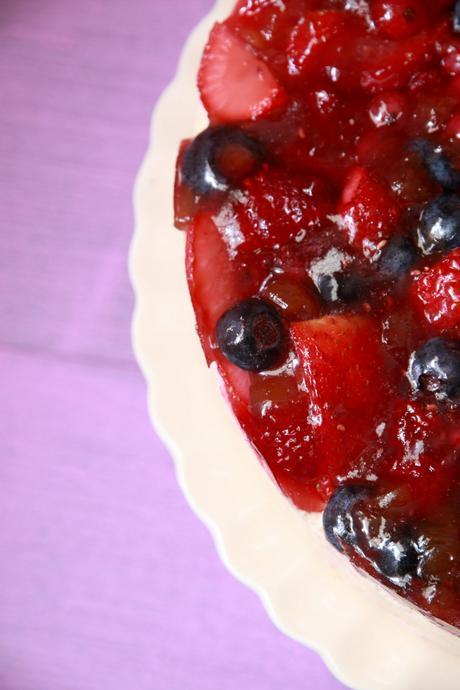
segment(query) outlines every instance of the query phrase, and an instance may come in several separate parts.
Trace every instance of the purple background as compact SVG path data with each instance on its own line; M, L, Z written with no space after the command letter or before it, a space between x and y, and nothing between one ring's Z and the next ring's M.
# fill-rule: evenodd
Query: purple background
M126 272L126 258L132 230L131 186L147 142L149 113L156 99L172 76L181 46L194 24L213 4L208 0L0 0L0 381L0 690L276 690L280 688L330 690L341 688L317 656L281 635L270 622L257 598L232 578L221 565L207 531L192 514L178 489L171 461L147 420L144 385L132 356L129 337L132 296Z

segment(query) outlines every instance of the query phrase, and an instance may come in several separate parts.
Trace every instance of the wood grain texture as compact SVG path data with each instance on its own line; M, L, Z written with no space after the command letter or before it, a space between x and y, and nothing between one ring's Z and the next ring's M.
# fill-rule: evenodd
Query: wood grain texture
M341 688L314 654L292 643L275 630L255 597L232 579L221 566L209 536L184 503L171 462L147 421L144 385L131 355L130 330L132 299L125 262L132 231L131 185L146 146L151 106L172 76L181 46L193 25L212 4L212 0L1 0L0 5L0 366L2 381L0 403L0 690L258 690L299 689L332 690Z

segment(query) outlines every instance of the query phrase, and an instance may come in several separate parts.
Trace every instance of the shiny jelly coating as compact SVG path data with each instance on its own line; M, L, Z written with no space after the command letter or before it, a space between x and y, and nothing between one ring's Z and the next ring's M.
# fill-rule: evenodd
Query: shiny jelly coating
M240 0L229 18L212 29L197 79L210 127L192 141L184 142L178 157L175 197L176 225L187 232L187 278L206 361L216 363L240 426L284 493L302 510L324 511L325 531L330 542L361 568L433 616L460 628L460 355L460 4L447 0L370 0L352 4L341 0ZM264 317L262 338L253 336L260 315Z

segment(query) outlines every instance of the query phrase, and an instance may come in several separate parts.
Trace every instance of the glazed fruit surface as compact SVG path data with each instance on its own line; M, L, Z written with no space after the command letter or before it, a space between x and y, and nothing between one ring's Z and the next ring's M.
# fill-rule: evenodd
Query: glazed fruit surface
M186 231L186 271L199 334L208 363L217 365L230 403L246 435L284 493L302 510L323 511L326 537L355 564L433 616L460 628L460 2L415 0L240 0L230 18L212 28L197 80L209 118L209 129L182 145L178 158L175 197L176 226Z

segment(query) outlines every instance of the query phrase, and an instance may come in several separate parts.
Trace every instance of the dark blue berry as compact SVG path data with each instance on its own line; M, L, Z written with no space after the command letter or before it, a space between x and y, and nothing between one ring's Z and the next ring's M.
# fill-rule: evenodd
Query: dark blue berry
M379 269L382 274L390 278L397 278L402 276L408 272L416 262L418 258L418 253L416 248L410 237L406 236L398 236L390 241L384 249L379 261Z
M403 578L416 573L419 562L419 555L416 544L409 529L403 529L392 534L386 533L384 525L382 523L382 538L374 541L376 552L372 560L381 574L388 578L395 579ZM381 542L377 545L377 541Z
M219 319L216 329L216 336L219 347L227 359L242 369L258 372L270 369L279 361L284 348L284 330L282 321L276 309L268 303L258 298L251 298L236 305L229 310Z
M456 194L452 193L442 195L427 205L421 215L418 233L418 243L420 247L425 254L431 254L437 252L450 250L460 246L460 196Z
M337 550L342 552L344 549L344 544L353 545L356 537L354 522L352 511L357 502L365 498L367 494L367 487L361 485L347 484L337 488L327 504L323 514L323 527L327 539Z
M423 138L417 138L411 144L411 148L420 155L426 168L432 179L447 191L455 191L460 185L460 173L454 167L449 159L443 152L441 146L436 146L428 140Z
M454 6L453 15L453 28L454 32L459 33L460 33L460 0L457 0L457 1Z
M460 342L437 337L427 341L423 346L413 353L410 359L408 371L408 377L414 391L428 392L434 395L437 400L458 402L460 398Z
M325 301L330 303L339 302L350 303L362 298L367 291L367 281L361 276L351 272L343 272L345 273L324 274L319 276L316 280L316 286L321 296Z
M238 127L230 126L218 126L209 128L197 136L187 149L185 153L181 169L182 181L197 194L206 196L221 192L226 192L233 185L254 172L261 162L263 157L261 144Z

